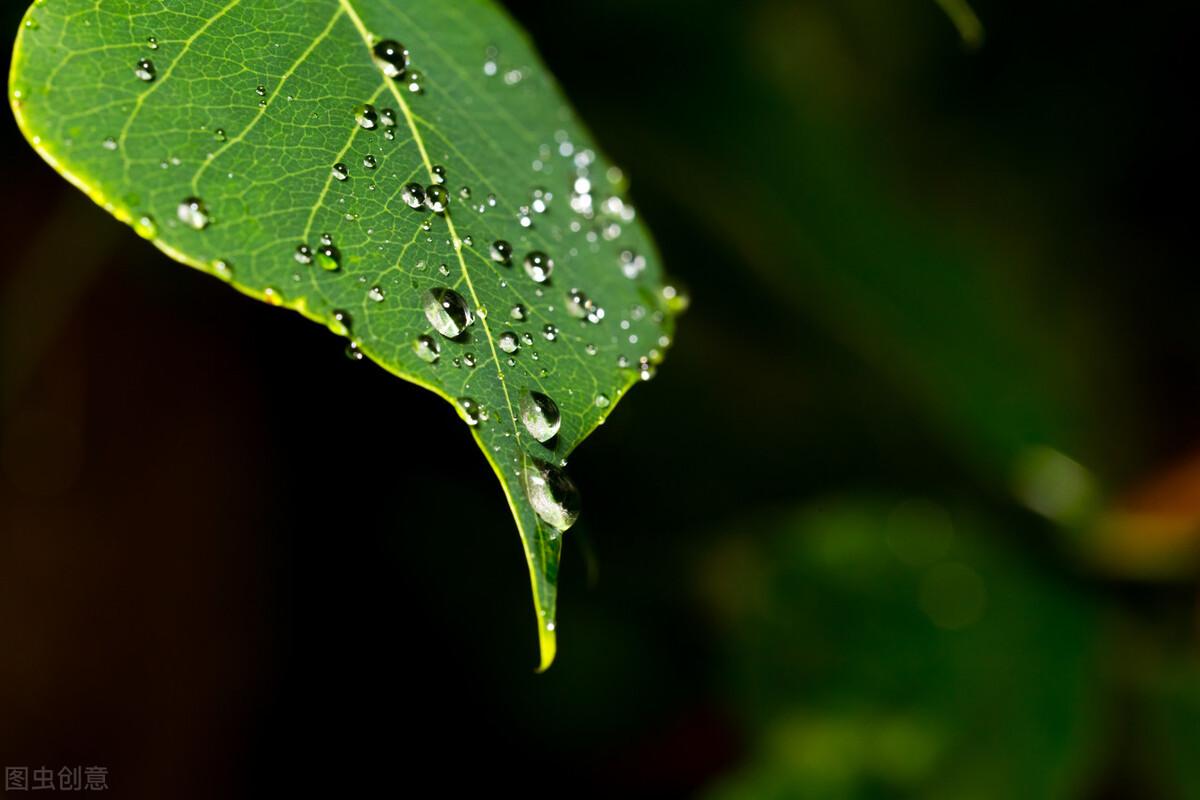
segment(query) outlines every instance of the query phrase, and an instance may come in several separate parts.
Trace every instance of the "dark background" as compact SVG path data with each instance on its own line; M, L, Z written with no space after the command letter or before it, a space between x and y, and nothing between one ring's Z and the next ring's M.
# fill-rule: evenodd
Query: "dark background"
M33 153L5 114L0 274L0 760L6 765L107 765L114 796L196 798L328 793L331 797L503 790L589 796L1033 798L1200 798L1200 341L1195 246L1193 28L1176 5L978 0L988 41L972 53L931 0L791 0L565 3L509 2L599 140L632 177L634 200L693 302L658 378L635 391L571 461L586 507L564 550L557 665L540 676L524 558L498 485L450 408L438 398L343 357L340 339L169 261L72 189ZM0 13L10 41L23 6L11 1Z

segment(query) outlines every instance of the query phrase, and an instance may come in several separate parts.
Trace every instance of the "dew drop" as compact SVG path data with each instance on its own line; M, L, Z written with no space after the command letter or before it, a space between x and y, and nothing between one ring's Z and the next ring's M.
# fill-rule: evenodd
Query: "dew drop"
M558 335L558 331L557 327L551 324L548 324L543 327L542 333L544 338L548 341L555 341Z
M210 222L208 211L203 201L196 197L187 197L177 206L177 215L179 220L196 230L201 230L207 227Z
M233 277L233 271L231 266L226 260L215 260L212 265L213 271L218 277L227 282L231 281Z
M305 244L297 245L294 255L295 260L299 263L307 265L312 263L313 259L313 254L311 248Z
M346 164L339 162L332 167L332 176L339 181L344 181L348 179L349 175L349 171Z
M571 288L567 294L566 301L566 309L571 316L589 321L594 324L600 322L605 316L604 310L596 306L594 302L583 292L576 288Z
M596 395L594 399L594 405L598 408L605 408L609 406L611 402L608 396L602 393Z
M376 157L369 154L363 157L363 164L364 168L369 169L375 169L378 164Z
M158 231L156 222L152 216L148 215L142 215L135 222L134 227L139 236L146 239L152 239L156 236Z
M422 334L415 339L413 343L413 351L421 360L431 364L436 362L440 356L440 346L434 338L426 334Z
M376 43L373 49L373 56L376 63L386 76L390 78L402 78L407 68L408 60L408 51L399 43L394 40L388 39Z
M413 70L408 73L408 88L410 93L417 94L423 93L423 74L416 70Z
M440 185L445 183L446 177L446 171L443 165L434 165L431 170L433 182Z
M561 415L555 402L547 395L534 391L527 391L521 396L519 405L521 420L527 431L539 442L546 442L553 438L558 432L561 424Z
M397 123L396 118L396 112L389 108L385 108L380 111L380 123L386 128L391 128L395 127Z
M351 319L349 313L343 310L333 310L331 313L331 319L329 323L329 327L336 335L343 336L349 335L351 326Z
M134 73L141 81L150 82L154 80L156 76L156 69L153 63L148 59L141 59L135 64Z
M220 128L214 129L214 140L220 143L226 143L228 138L224 129Z
M373 286L367 293L368 298L374 302L381 302L386 298L383 289L378 286Z
M422 186L416 183L410 183L405 185L402 191L402 198L407 205L413 209L419 209L424 205L425 199L425 192Z
M533 508L541 519L559 531L567 531L579 517L580 499L579 492L565 472L550 464L531 458L525 467L523 476L527 495Z
M363 104L355 108L355 120L360 127L367 130L372 130L376 128L379 123L379 116L374 106L370 104Z
M330 244L324 244L316 250L315 258L316 264L323 270L331 272L336 271L340 268L340 253L337 248Z
M513 252L512 244L504 240L496 240L491 247L491 256L492 260L505 265L510 265Z
M425 292L423 296L423 307L426 318L437 331L447 338L458 337L474 320L474 316L462 296L450 288L435 288Z
M435 185L426 186L425 193L425 198L426 204L430 210L436 213L444 213L449 203L449 195L446 189L440 185Z
M527 317L527 311L524 305L518 303L513 306L510 311L510 317L515 320L524 321Z
M544 283L549 279L554 267L554 261L546 253L539 251L532 251L524 258L524 270L531 279L538 283Z
M103 141L102 146L107 150L114 151L118 149L118 144L115 138L110 136Z
M470 398L462 397L457 400L458 406L467 424L473 427L478 425L481 421L486 419L486 415L479 403Z
M505 331L499 335L497 342L500 349L506 353L513 353L519 350L519 343L517 335L513 332L509 331Z

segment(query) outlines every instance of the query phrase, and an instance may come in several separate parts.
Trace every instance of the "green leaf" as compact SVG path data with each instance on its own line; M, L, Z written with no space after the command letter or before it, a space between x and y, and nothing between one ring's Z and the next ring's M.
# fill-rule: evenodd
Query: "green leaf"
M410 2L406 0L194 0L184 3L119 0L41 0L28 11L15 48L9 91L18 124L43 158L90 197L176 260L225 280L246 294L299 312L352 340L351 355L366 356L397 376L427 388L454 403L503 486L524 544L539 622L542 670L555 654L554 616L562 531L574 518L555 501L574 489L558 468L639 378L648 377L669 343L679 299L663 282L653 245L625 197L625 179L597 150L521 31L491 2ZM553 399L562 420L556 436L543 443L548 427L524 424L521 409L532 391ZM454 340L434 330L440 314L431 296L450 306L460 297L474 319ZM537 283L522 266L527 253L546 252L555 264L548 282ZM430 192L444 167L447 207L439 214ZM413 209L403 189L412 182L426 188L428 202ZM394 39L408 47L408 60L376 56ZM492 257L496 240L512 243L511 264ZM310 400L323 412L330 403L331 387ZM435 532L455 545L458 531ZM516 335L519 349L508 353L509 332ZM319 252L327 232L331 250ZM445 334L458 327L442 319Z

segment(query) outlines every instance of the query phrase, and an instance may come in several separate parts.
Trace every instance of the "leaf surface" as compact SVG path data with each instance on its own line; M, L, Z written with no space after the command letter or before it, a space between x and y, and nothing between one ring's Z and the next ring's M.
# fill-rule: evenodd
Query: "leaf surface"
M597 150L519 28L490 1L412 2L405 0L156 0L42 0L30 8L17 39L10 81L11 102L20 127L44 159L90 197L173 258L220 278L246 294L301 313L351 340L350 352L449 399L469 428L503 486L524 545L538 618L543 670L555 654L554 618L561 533L573 521L572 488L560 470L567 456L605 417L633 383L650 375L668 345L680 299L663 281L653 245L625 197L625 178ZM554 262L548 281L539 278L539 252ZM388 53L389 41L402 42L408 58ZM555 415L542 398L551 398L561 422L549 439ZM433 199L444 189L445 209Z

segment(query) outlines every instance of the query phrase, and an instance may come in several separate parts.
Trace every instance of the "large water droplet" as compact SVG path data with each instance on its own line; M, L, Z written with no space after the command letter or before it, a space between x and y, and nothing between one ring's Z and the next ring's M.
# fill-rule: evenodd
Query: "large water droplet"
M423 306L425 315L430 324L445 337L452 338L459 336L474 320L474 316L463 297L450 288L435 288L425 292L423 296Z
M179 220L196 230L203 230L210 222L208 211L202 200L196 197L187 197L177 206L177 215Z
M558 433L561 422L561 416L557 406L551 398L544 394L534 391L528 391L520 397L520 417L527 431L539 442L545 442L551 439Z
M136 64L134 70L134 74L143 81L149 82L154 80L156 76L156 69L153 63L148 59L140 59Z
M402 191L402 198L409 207L415 209L419 209L424 205L425 199L425 193L424 189L420 184L414 183L407 183Z
M318 248L315 256L315 260L318 266L324 270L331 272L336 271L340 268L340 253L335 247L329 244L325 244Z
M525 467L523 476L527 495L533 508L541 519L559 531L567 531L579 517L580 499L579 492L565 472L545 462L531 459Z
M523 265L525 271L529 277L538 283L544 283L549 279L554 267L554 261L546 253L539 251L532 251L525 257Z
M444 213L449 203L449 194L443 186L434 184L426 187L425 192L425 200L426 204L430 210L436 213Z
M373 49L373 55L375 62L388 78L401 78L406 72L408 61L408 51L398 42L389 39L378 42Z

